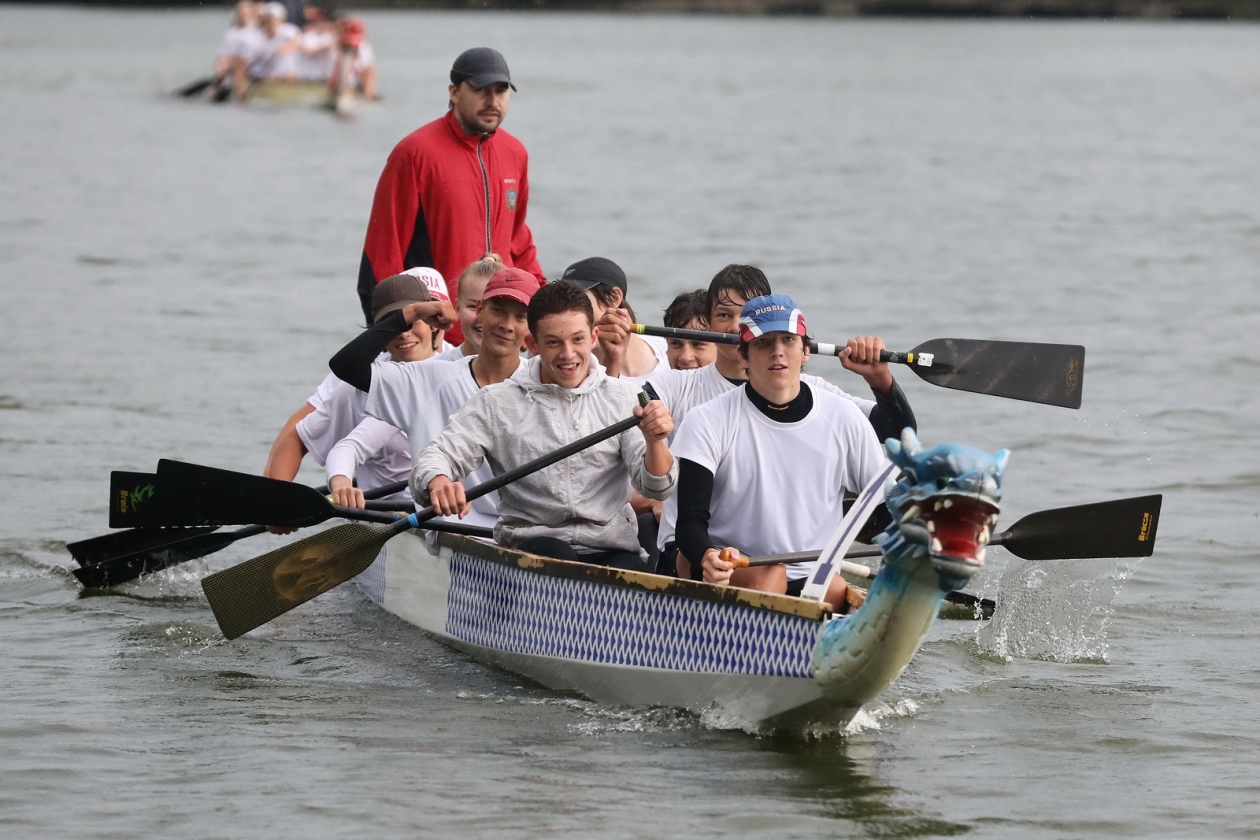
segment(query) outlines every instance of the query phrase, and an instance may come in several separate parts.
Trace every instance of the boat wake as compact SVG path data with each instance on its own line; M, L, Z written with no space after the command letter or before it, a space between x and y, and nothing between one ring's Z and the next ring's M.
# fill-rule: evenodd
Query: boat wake
M1051 563L1013 561L1005 570L999 584L999 605L991 621L976 630L975 641L981 655L994 656L1006 662L1019 658L1064 662L1105 664L1107 660L1107 630L1114 616L1114 599L1137 566L1138 558L1107 560L1058 561Z

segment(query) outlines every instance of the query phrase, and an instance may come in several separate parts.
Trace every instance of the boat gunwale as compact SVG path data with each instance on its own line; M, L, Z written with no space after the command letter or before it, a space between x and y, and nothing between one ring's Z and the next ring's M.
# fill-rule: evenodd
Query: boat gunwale
M528 553L484 542L462 535L442 533L437 538L440 545L474 557L548 576L585 581L641 591L672 595L692 600L712 602L785 614L821 623L832 618L832 612L825 603L789 596L729 586L723 586L648 573L617 569L574 561L561 560ZM423 539L423 532L412 530L412 534Z

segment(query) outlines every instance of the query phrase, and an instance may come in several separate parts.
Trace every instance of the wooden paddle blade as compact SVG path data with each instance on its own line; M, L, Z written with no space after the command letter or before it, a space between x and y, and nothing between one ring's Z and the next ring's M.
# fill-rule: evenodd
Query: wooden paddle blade
M214 526L191 528L142 528L125 530L67 544L66 548L80 566L94 565L141 551L157 549L185 539L214 531Z
M1022 518L998 539L992 540L1021 558L1029 560L1047 560L1151 556L1153 552L1163 495L1151 495L1037 512Z
M158 476L163 502L160 514L164 525L240 525L249 524L304 527L320 523L334 515L331 503L318 491L300 484L193 464L163 459L159 461Z
M1079 408L1081 404L1085 348L1081 346L1052 344L944 338L931 340L914 348L915 357L932 354L932 365L910 364L911 369L923 379L941 387L1071 408Z
M352 523L333 528L208 576L201 583L221 630L227 639L234 639L361 573L369 567L386 541L399 531L393 527Z

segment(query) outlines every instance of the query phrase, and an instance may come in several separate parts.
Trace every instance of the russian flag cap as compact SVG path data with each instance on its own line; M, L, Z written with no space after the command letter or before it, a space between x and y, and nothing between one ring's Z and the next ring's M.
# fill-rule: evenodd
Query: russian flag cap
M802 313L790 297L778 293L755 298L747 302L742 309L739 325L739 333L741 341L750 342L759 336L773 332L785 332L802 336L806 335L806 324Z

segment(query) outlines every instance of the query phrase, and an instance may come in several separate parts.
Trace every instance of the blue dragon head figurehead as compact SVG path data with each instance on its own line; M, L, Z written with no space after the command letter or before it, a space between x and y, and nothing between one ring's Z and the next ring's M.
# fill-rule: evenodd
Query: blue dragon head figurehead
M989 539L998 516L1002 479L1010 454L1005 448L994 455L973 448L947 443L923 451L914 430L906 428L900 441L890 439L885 443L891 460L902 469L901 478L886 492L886 502L894 521L878 538L887 562L896 563L914 554L926 551L943 590L962 589L983 564Z

